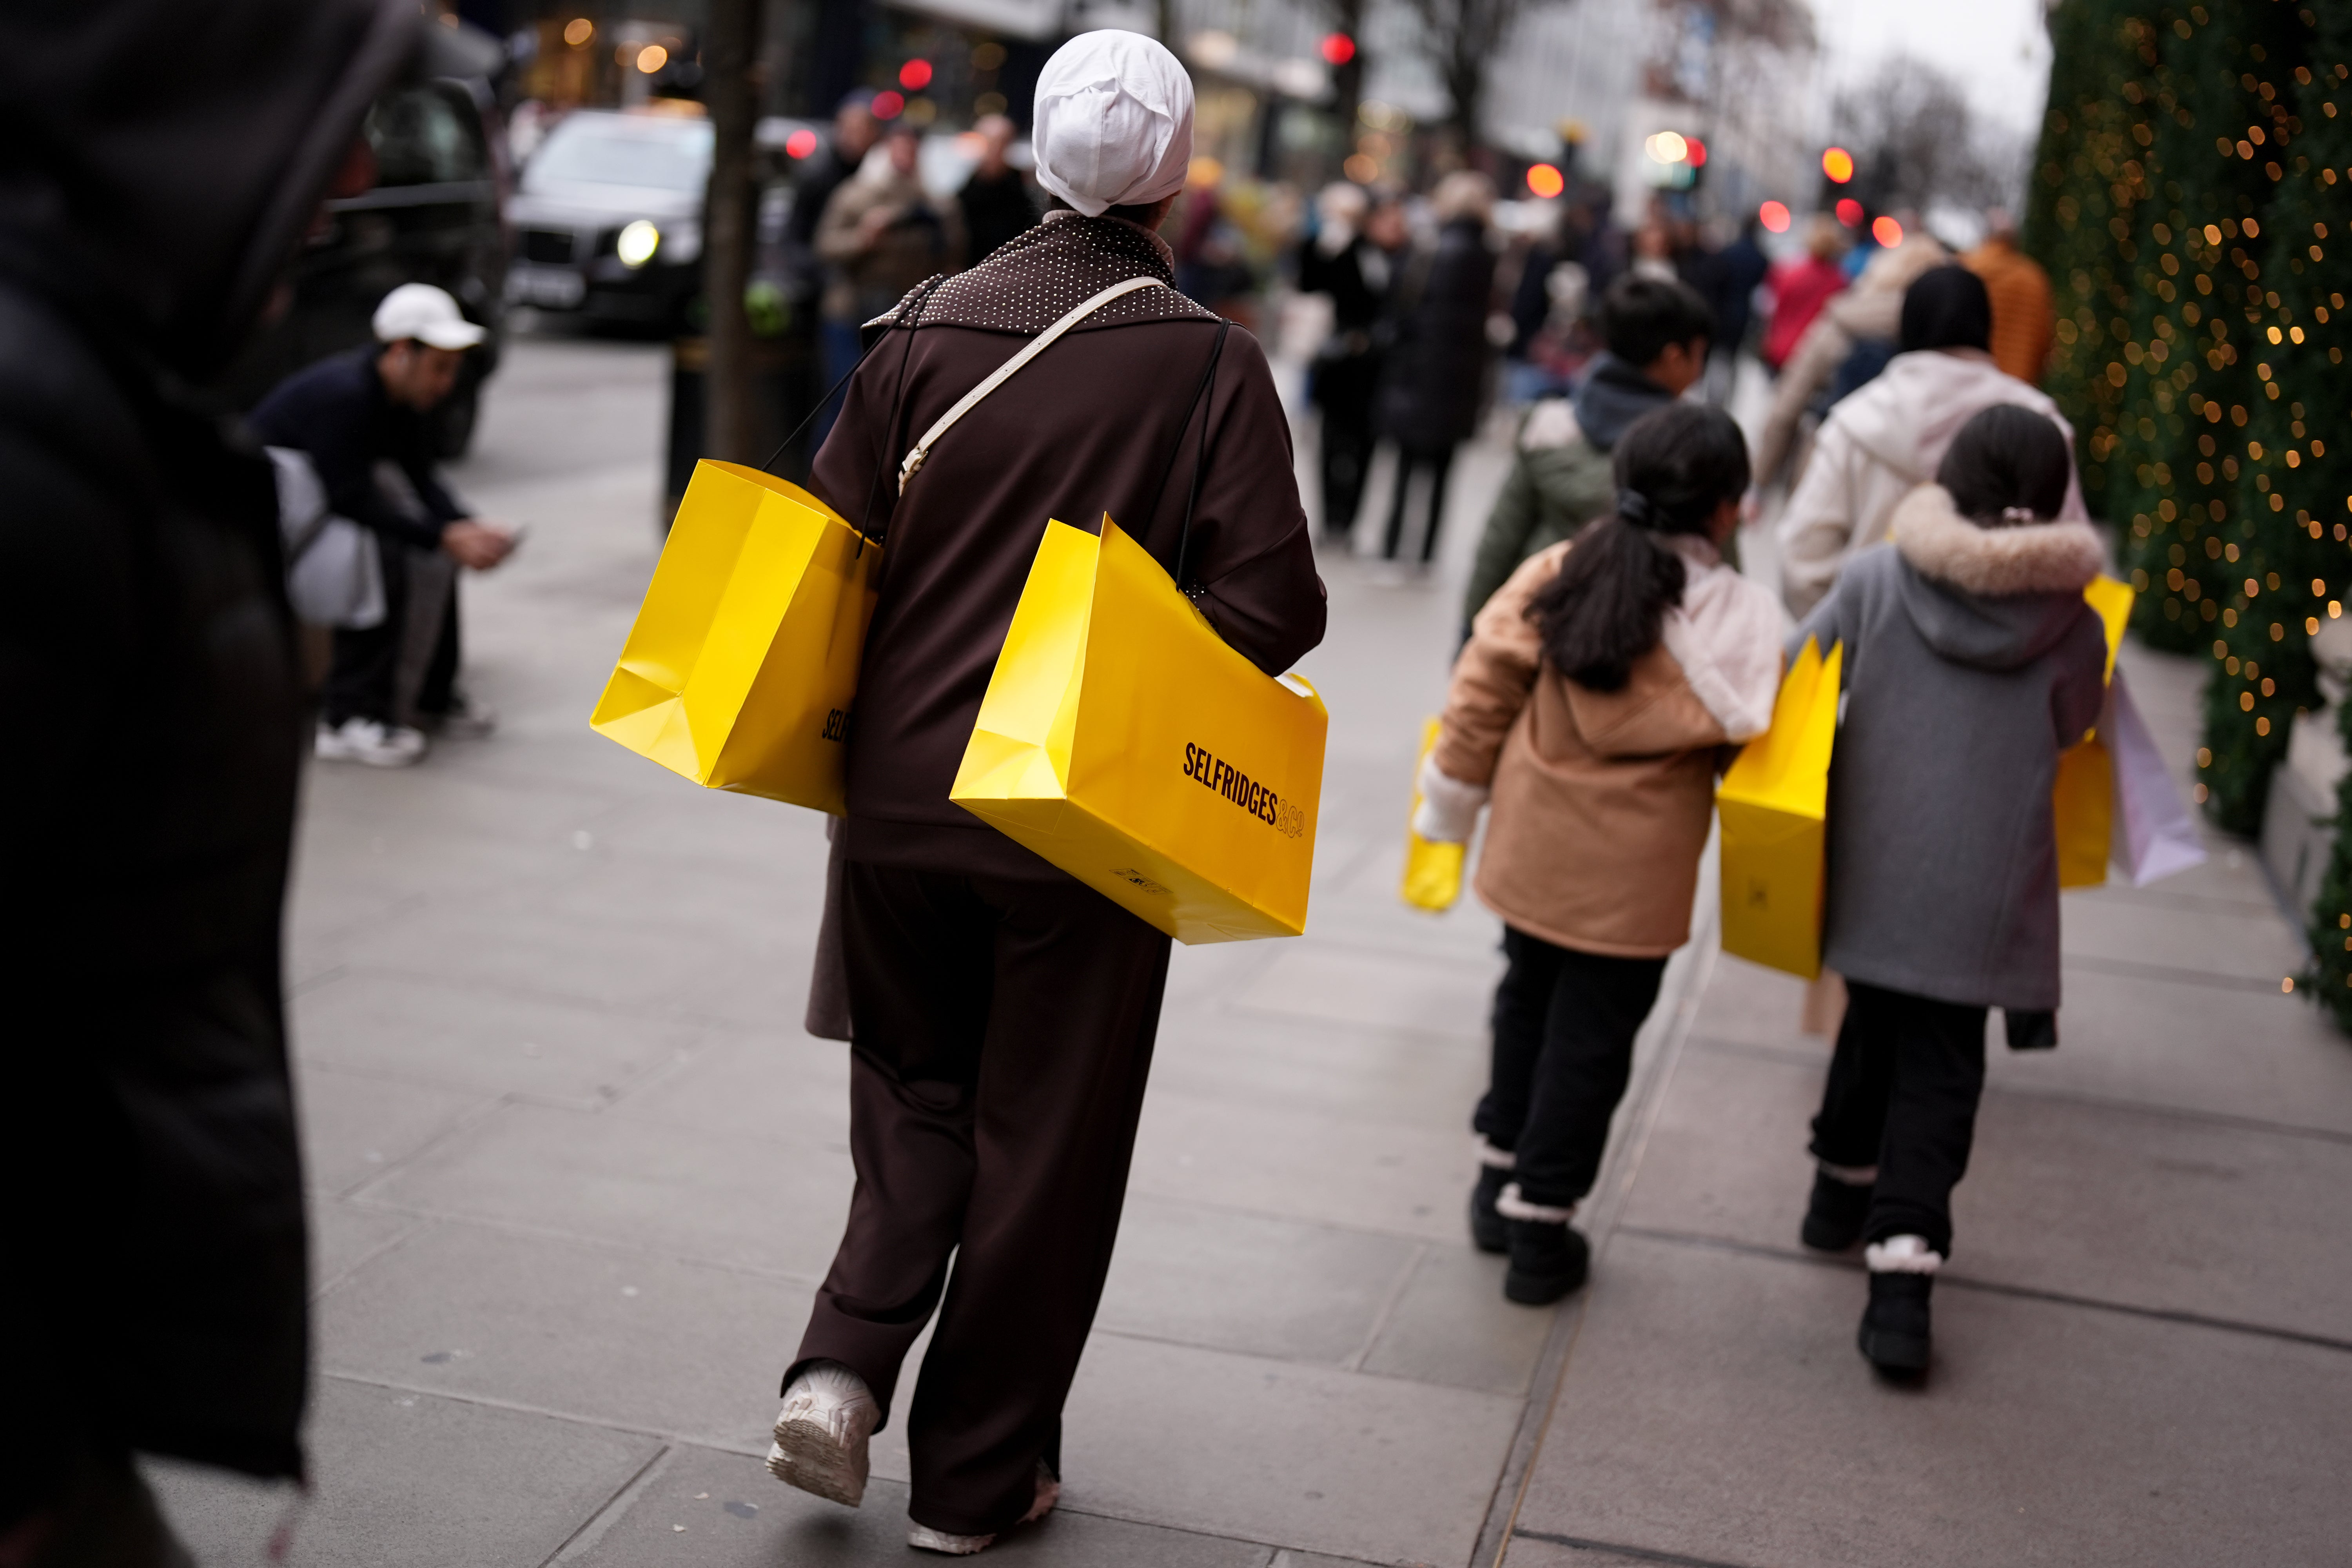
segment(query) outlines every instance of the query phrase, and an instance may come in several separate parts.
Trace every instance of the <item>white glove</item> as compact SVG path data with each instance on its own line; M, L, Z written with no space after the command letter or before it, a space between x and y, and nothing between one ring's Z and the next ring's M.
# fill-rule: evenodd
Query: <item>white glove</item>
M1433 755L1423 759L1415 781L1423 800L1411 823L1412 831L1430 843L1466 843L1475 829L1479 815L1491 795L1491 787L1456 781L1438 769Z

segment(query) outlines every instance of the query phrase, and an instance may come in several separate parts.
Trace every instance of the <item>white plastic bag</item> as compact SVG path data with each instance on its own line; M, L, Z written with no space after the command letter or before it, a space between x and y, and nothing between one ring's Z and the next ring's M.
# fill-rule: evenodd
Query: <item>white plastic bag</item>
M331 512L322 483L308 454L294 448L266 447L276 471L281 533L286 552L288 594L298 619L310 625L360 629L380 625L387 610L381 563L374 536L361 524Z
M2110 852L2113 864L2137 888L2202 863L2208 858L2193 819L2167 769L2162 753L2130 698L2123 669L2118 666L2110 683L2108 710L2103 717L2098 730L2113 758L2115 806Z

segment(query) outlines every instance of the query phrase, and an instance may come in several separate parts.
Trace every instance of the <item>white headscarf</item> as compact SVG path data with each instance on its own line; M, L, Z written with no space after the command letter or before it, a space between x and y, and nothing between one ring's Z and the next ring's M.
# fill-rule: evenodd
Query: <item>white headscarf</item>
M1097 216L1110 206L1150 204L1182 190L1192 154L1194 97L1191 79L1177 58L1159 42L1136 33L1107 29L1080 34L1057 49L1042 70L1035 94L1032 140L1039 184L1085 216Z

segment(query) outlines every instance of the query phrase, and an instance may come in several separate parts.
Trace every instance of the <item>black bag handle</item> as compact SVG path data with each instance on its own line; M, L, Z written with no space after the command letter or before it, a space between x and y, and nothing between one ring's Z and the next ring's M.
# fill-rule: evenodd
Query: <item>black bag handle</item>
M1207 468L1211 435L1210 423L1216 371L1232 321L1221 319L1212 350L1192 406L1182 425L1158 486L1151 491L1154 497L1163 494L1181 454L1184 434L1191 426L1193 411L1201 415L1202 431L1192 478L1189 488L1173 579L1181 590L1191 596L1193 591L1185 584L1189 556L1190 533L1200 489Z
M759 466L763 472L771 469L775 462L847 385L870 354L892 331L903 325L911 334L894 400L890 423L884 432L884 455L877 459L877 479L858 530L861 537L861 552L865 542L881 545L884 535L871 532L864 524L871 520L876 497L879 494L880 474L887 468L891 433L896 429L903 401L907 371L912 355L911 335L929 298L946 279L944 273L930 279L906 310L873 342L862 349L858 361L813 406L811 410Z

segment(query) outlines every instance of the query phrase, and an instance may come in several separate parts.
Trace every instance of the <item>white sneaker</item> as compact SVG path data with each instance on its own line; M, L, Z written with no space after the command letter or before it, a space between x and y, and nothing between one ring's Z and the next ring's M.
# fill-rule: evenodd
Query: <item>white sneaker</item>
M918 1523L910 1530L908 1542L911 1548L951 1555L970 1555L989 1548L998 1537L994 1534L961 1535L940 1531ZM1033 1506L1018 1522L1024 1524L1034 1522L1052 1511L1058 1502L1061 1483L1041 1459L1037 1468Z
M787 1390L766 1464L772 1475L787 1485L854 1508L860 1504L869 1474L868 1441L879 1417L878 1406L860 1376L842 1363L820 1361L810 1364Z
M415 729L385 725L373 720L355 716L337 727L323 722L318 727L313 753L320 761L348 761L378 767L410 766L422 759L428 748L427 737Z

